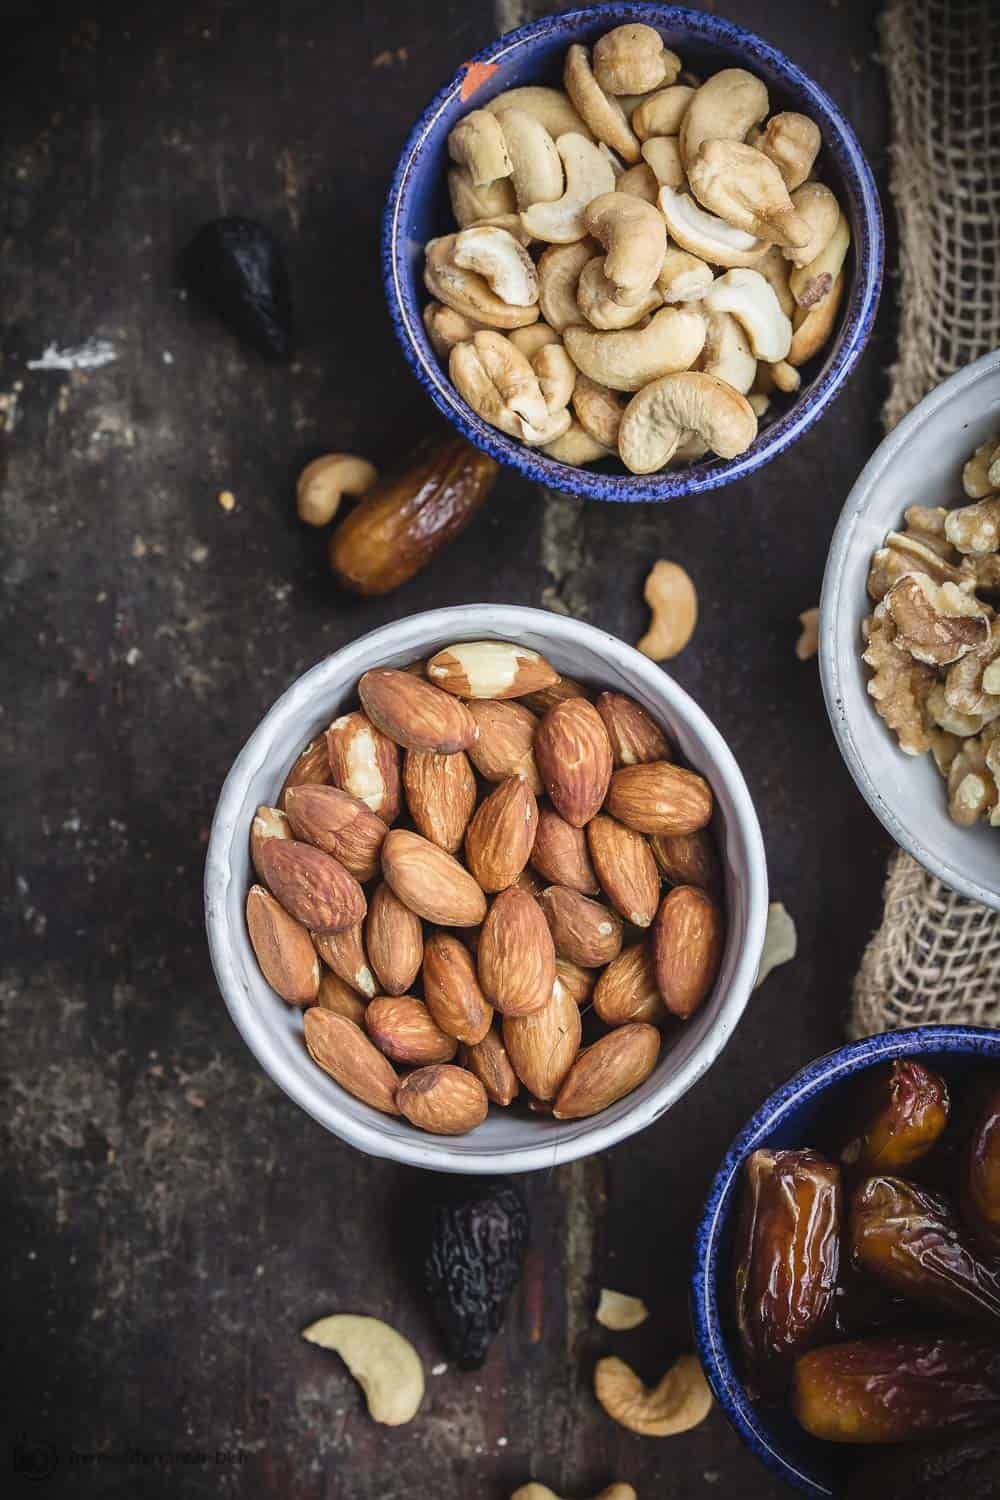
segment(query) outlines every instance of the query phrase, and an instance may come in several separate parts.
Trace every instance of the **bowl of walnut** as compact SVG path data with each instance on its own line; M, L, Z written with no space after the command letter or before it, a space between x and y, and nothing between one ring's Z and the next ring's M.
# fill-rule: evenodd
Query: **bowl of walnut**
M270 1076L324 1127L369 1153L449 1172L538 1170L606 1148L656 1120L709 1068L739 1021L756 975L766 917L766 869L759 826L741 773L718 732L688 696L646 657L591 626L538 610L486 605L437 610L388 625L344 648L302 676L272 708L237 759L222 791L205 866L207 927L218 984L237 1027Z
M1000 595L1000 352L994 352L957 373L925 398L880 445L852 489L834 535L823 585L820 627L820 659L825 698L840 748L859 789L895 840L948 886L993 909L1000 909L1000 632L995 618Z

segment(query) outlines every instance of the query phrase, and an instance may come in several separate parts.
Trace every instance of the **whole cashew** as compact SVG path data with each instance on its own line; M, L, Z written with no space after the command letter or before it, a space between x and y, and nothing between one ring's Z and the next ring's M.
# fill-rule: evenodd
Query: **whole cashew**
M683 163L681 159L678 136L658 136L647 139L642 146L642 156L655 175L659 185L679 190L685 186L686 179Z
M627 307L643 302L656 282L666 251L666 227L662 216L654 207L631 195L611 192L593 199L583 215L587 230L605 247L604 274L616 287L615 299Z
M562 197L553 202L537 203L522 212L522 223L533 237L547 242L563 244L582 239L586 233L584 211L593 198L614 190L615 178L611 164L593 143L580 135L570 133L559 137L556 146L563 163L566 187Z
M552 136L536 117L521 109L511 107L499 113L498 117L512 167L512 180L518 207L521 211L537 202L555 201L562 196L564 185L562 164Z
M501 178L489 184L478 186L474 184L468 168L463 166L454 166L448 169L447 177L450 200L454 218L461 229L479 220L512 212L517 208L513 186L509 178Z
M550 457L570 465L579 466L614 456L614 450L604 446L585 431L581 424L574 421L568 427L566 431L552 441L543 445L543 451Z
M771 403L770 397L759 391L751 391L747 397L749 403L759 423L766 414L770 407Z
M757 435L757 419L747 399L721 379L704 373L687 371L653 380L637 392L625 410L619 431L619 452L626 467L636 474L654 473L668 462L685 436L696 433L711 450L723 458L734 458L747 449Z
M302 470L297 483L297 511L300 519L313 526L324 526L333 519L344 495L360 496L377 481L377 469L365 459L346 453L331 453L315 459Z
M714 277L711 267L699 257L668 243L668 246L657 282L657 287L667 304L700 300L712 285Z
M763 276L772 287L782 310L790 319L793 315L796 305L790 285L791 264L778 246L772 246L753 268Z
M470 222L465 228L474 229L490 227L503 229L508 233L521 245L528 249L534 242L533 237L524 229L519 212L503 213L476 219Z
M745 268L732 270L717 278L703 300L709 311L731 313L745 329L755 356L770 363L786 359L791 345L793 330L791 321L781 309L777 296L769 282L756 270Z
M426 246L425 285L434 298L464 315L489 326L502 329L518 327L535 322L539 311L537 304L520 307L509 305L496 295L484 278L455 264L453 254L457 234L429 241Z
M680 71L681 63L676 54L665 48L662 38L654 28L643 24L627 24L615 28L601 37L593 48L593 68L597 82L606 93L613 95L640 95L664 85L673 83Z
M654 313L646 327L615 332L600 332L579 326L566 327L564 338L567 350L579 370L596 382L616 390L637 391L666 373L690 369L700 353L705 339L705 321L696 313L680 307L663 308Z
M791 346L786 357L789 364L796 368L806 363L825 345L831 335L844 288L845 278L842 271L837 277L828 295L820 302L810 309L798 308L793 320L793 336Z
M528 85L503 91L483 107L487 112L498 115L512 108L517 108L531 115L539 121L554 140L565 133L580 133L590 140L592 134L566 94L561 90L545 86Z
M541 1484L533 1481L522 1486L511 1496L511 1500L561 1500L552 1490ZM632 1486L624 1483L616 1482L601 1491L593 1500L637 1500L636 1492Z
M658 136L670 137L678 135L682 121L695 90L683 84L675 84L649 96L638 105L631 115L631 125L634 132L641 141Z
M789 261L796 267L803 267L814 261L831 239L837 227L840 216L840 209L836 197L826 185L818 182L807 182L792 193L792 201L797 213L810 225L810 238L805 245L797 249L787 248L784 253Z
M594 327L603 330L619 330L633 326L649 313L662 305L663 299L656 286L650 288L643 301L632 305L624 305L616 300L617 287L605 275L603 258L599 255L588 261L580 275L576 292L577 305L584 319Z
M655 174L647 163L643 162L625 171L616 183L616 191L634 196L654 205L658 203L659 184Z
M809 178L821 145L821 134L815 122L800 113L782 112L771 117L755 145L776 164L790 193Z
M752 127L764 119L769 109L768 93L765 84L744 69L730 68L715 74L699 87L690 101L680 128L680 148L685 165L689 167L697 155L702 143L707 140L728 140L743 141Z
M572 414L567 407L549 414L545 424L539 429L526 429L524 439L527 446L540 448L547 450L567 433L573 424Z
M739 321L728 312L711 312L706 319L707 330L705 344L699 360L699 369L725 381L742 394L748 394L755 380L758 362L750 347L749 341Z
M488 329L477 332L471 341L454 346L449 359L449 372L452 382L469 405L489 423L512 436L525 440L547 429L550 416L538 379L526 357L500 333Z
M654 661L673 660L689 642L696 626L698 614L697 592L689 575L679 564L659 558L647 576L644 587L644 598L652 613L648 629L635 648Z
M456 266L476 272L483 277L497 296L507 305L522 308L532 305L538 301L539 292L537 272L528 252L515 238L504 229L493 226L466 228L456 235L451 258Z
M562 344L557 342L545 344L529 357L529 363L537 378L549 414L554 415L569 405L577 376L577 370Z
M688 177L693 194L703 206L737 228L756 237L799 248L810 239L810 226L796 211L778 167L761 151L733 140L706 140L695 157L687 162Z
M579 424L596 442L609 450L617 450L619 426L625 407L625 401L618 393L598 384L582 373L578 373L572 397L572 406Z
M792 294L798 306L808 308L817 306L828 296L835 280L840 274L851 240L849 225L846 216L841 212L831 238L815 258L804 266L796 266L791 272L789 283Z
M684 249L713 265L728 267L752 266L764 256L770 247L766 240L760 240L700 208L689 194L676 192L666 185L660 189L659 201L671 239Z
M595 1395L610 1417L632 1431L651 1436L669 1436L690 1430L706 1418L712 1406L712 1396L697 1358L692 1355L681 1355L654 1389L646 1388L627 1364L615 1357L598 1360L594 1377Z
M568 325L581 322L581 313L577 303L577 288L580 275L584 267L600 248L591 238L585 238L566 245L553 245L542 254L537 265L539 281L539 297L542 315L548 324L561 334Z
M495 117L483 110L473 110L459 121L449 134L448 149L451 159L460 165L467 166L474 186L483 186L511 175L512 167L500 125Z
M606 94L594 76L585 46L573 43L568 50L565 58L563 79L567 93L595 138L605 143L628 163L633 164L639 160L639 144L621 107L613 97Z
M430 301L423 310L423 321L433 348L440 358L447 358L455 344L469 340L477 330L485 325L436 301Z
M547 345L561 344L560 334L546 323L539 321L538 323L518 329L511 330L507 336L514 345L531 362L540 349ZM466 337L471 338L471 331Z
M311 1343L338 1353L364 1391L370 1415L375 1421L388 1425L401 1425L411 1420L419 1407L424 1391L423 1364L411 1343L389 1325L371 1317L343 1314L322 1318L302 1331L302 1337Z

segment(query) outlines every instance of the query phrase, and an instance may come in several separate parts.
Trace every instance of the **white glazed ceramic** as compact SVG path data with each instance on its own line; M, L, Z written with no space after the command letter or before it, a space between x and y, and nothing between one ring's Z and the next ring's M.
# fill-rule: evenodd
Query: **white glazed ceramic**
M827 707L843 757L863 796L898 844L951 888L994 909L1000 909L1000 831L984 824L968 829L955 824L947 812L945 784L929 756L907 757L877 714L866 690L870 674L860 659L860 623L873 608L865 589L871 556L890 530L901 528L904 508L914 504L929 506L968 503L961 488L961 469L976 447L1000 429L1000 351L993 352L949 378L911 411L878 447L850 493L834 535L825 573L820 610L820 668Z
M660 667L609 634L557 614L515 606L475 605L431 611L388 625L348 645L306 673L275 704L240 753L224 785L212 827L206 866L206 921L217 980L234 1022L266 1072L305 1110L329 1130L370 1154L444 1171L502 1173L542 1169L607 1148L656 1120L696 1082L726 1045L744 1009L756 975L767 913L767 873L759 824L743 777L727 745L699 707ZM640 1089L594 1118L561 1122L492 1108L485 1124L463 1138L434 1137L380 1113L349 1096L310 1060L303 1045L301 1012L280 1001L260 974L246 931L243 906L252 877L247 839L256 806L273 803L300 748L356 701L356 683L365 670L384 665L403 665L456 641L486 638L513 640L543 652L562 671L591 683L631 694L660 721L689 764L711 782L716 800L714 827L725 871L728 932L720 974L712 996L679 1037L665 1048L653 1074Z

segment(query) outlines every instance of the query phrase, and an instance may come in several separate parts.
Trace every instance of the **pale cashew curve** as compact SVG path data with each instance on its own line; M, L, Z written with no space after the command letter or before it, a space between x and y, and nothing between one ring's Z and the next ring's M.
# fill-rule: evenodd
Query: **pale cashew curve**
M702 209L689 194L676 192L666 185L660 189L659 201L671 239L684 249L713 265L728 267L752 266L766 254L771 245L765 240L760 240Z
M567 327L564 334L567 350L579 370L599 384L621 391L637 391L660 376L690 368L698 357L704 344L705 324L699 315L684 307L670 307L655 312L646 327L615 332L601 332L578 326Z
M524 308L537 302L539 294L538 279L534 263L527 251L507 230L494 226L465 228L456 235L451 258L456 266L476 272L483 277L497 296L509 306Z
M554 140L564 133L579 133L590 139L592 134L564 91L547 86L529 85L502 91L483 107L489 113L498 115L512 108L520 109L536 118L544 127Z
M614 456L614 450L603 445L591 436L578 421L572 421L565 431L553 440L543 445L543 450L549 457L568 464L579 466Z
M797 214L779 169L764 153L735 140L706 140L694 158L687 163L688 180L695 196L704 207L738 229L759 238L798 248L810 239L810 225Z
M697 89L686 110L679 132L682 156L686 166L691 166L704 140L744 140L751 129L766 117L769 107L768 91L762 81L742 68L723 69L710 78Z
M562 197L552 202L534 204L522 212L522 223L533 237L550 243L565 244L581 239L586 234L584 212L588 204L600 194L613 191L615 179L611 164L594 143L581 135L570 133L559 137L555 144L563 163L566 187Z
M599 196L588 205L584 217L587 230L605 247L604 274L616 287L615 299L628 307L643 302L653 287L660 272L666 250L666 227L662 216L653 206L634 196L611 192Z
M800 307L809 308L818 306L828 295L843 266L851 241L850 228L845 214L840 212L834 232L827 243L817 256L804 266L796 266L791 272L789 283L793 297Z
M577 304L584 320L599 330L619 330L634 326L648 314L662 305L663 298L656 287L652 287L641 302L631 305L624 305L616 299L617 288L605 275L603 258L599 255L588 261L580 275L576 291Z
M686 177L680 153L678 136L657 136L647 139L642 146L642 155L646 163L652 170L660 186L667 186L675 190L682 190L686 183Z
M786 357L789 365L797 368L816 355L830 338L844 288L845 277L842 271L836 279L830 292L820 303L810 309L798 308L793 319L793 336L791 346Z
M634 196L654 205L658 203L659 184L655 174L647 163L642 162L623 173L616 183L616 191Z
M484 110L473 110L454 126L448 137L448 151L452 160L468 169L474 186L484 186L511 175L512 167L498 120Z
M631 116L631 127L641 141L658 136L672 137L678 134L685 114L695 91L692 87L682 84L675 84L649 96L636 107Z
M413 1345L393 1328L377 1319L358 1315L341 1314L322 1318L302 1331L302 1337L312 1343L339 1354L364 1391L370 1415L376 1421L393 1427L410 1421L418 1410L424 1393L424 1378L422 1362Z
M537 321L539 311L537 303L521 307L509 305L495 293L483 277L455 264L453 254L457 234L428 241L424 274L425 286L434 298L468 317L494 328L507 329L526 325Z
M509 178L502 178L485 185L476 185L472 180L471 174L466 166L454 166L448 169L447 178L449 194L453 215L459 227L463 228L479 220L516 211L516 201L513 186Z
M756 377L758 361L752 351L746 333L737 319L731 313L714 311L706 319L706 342L699 361L699 370L723 380L745 396L750 390Z
M611 1418L632 1431L649 1436L665 1437L685 1432L698 1425L707 1417L712 1405L712 1396L697 1358L692 1355L681 1355L654 1388L645 1387L631 1368L618 1358L600 1359L595 1367L594 1386L597 1399Z
M658 288L666 304L702 300L715 278L711 267L703 260L690 252L669 243L657 282Z
M713 452L724 458L734 458L748 448L757 434L757 417L746 398L719 378L699 372L688 371L656 379L639 390L626 408L619 431L619 451L623 461L633 473L652 473L666 465L686 435L696 434Z
M433 348L440 358L446 359L453 347L458 343L470 340L475 332L485 325L439 302L431 301L424 308L423 321Z
M324 526L335 517L344 495L360 496L376 482L377 470L370 462L358 456L346 453L331 453L315 459L302 470L297 481L297 512L301 520L313 526Z
M754 356L771 364L788 357L793 335L792 322L782 310L775 291L768 281L756 270L745 268L732 270L717 278L703 300L709 311L730 313L739 321L747 333Z
M825 184L817 182L807 182L792 193L792 201L797 212L810 227L810 237L806 244L799 248L786 248L784 253L793 266L804 267L816 258L826 246L836 230L840 216L840 209L836 197Z
M781 173L789 192L793 192L809 178L821 146L821 136L818 126L808 117L796 112L781 112L771 117L755 145L773 161Z
M625 407L624 397L606 387L598 384L582 373L578 373L572 397L572 406L579 424L597 443L612 451L617 449L619 427Z
M585 46L574 44L567 49L562 80L572 102L597 140L605 143L630 165L639 161L639 144L620 105L614 97L606 94L594 76Z
M519 211L537 202L550 202L560 198L564 190L563 168L554 140L545 127L535 116L522 109L512 107L499 112L498 117L512 167L511 179Z
M553 245L543 253L538 262L539 298L542 315L548 324L560 334L570 325L581 322L582 316L577 301L577 287L582 270L601 248L589 237L566 245Z

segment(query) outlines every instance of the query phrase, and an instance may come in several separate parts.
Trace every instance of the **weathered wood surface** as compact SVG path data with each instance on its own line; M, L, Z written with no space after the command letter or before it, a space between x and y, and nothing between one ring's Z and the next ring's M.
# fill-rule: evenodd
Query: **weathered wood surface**
M689 1341L685 1288L692 1231L710 1174L735 1130L772 1085L839 1039L850 976L877 915L886 841L851 785L827 727L815 665L795 661L796 613L816 602L828 538L846 492L876 442L891 310L846 393L794 450L746 483L668 508L579 505L503 475L488 509L460 542L412 585L381 602L349 602L331 588L320 539L295 523L290 491L302 462L333 446L387 458L423 430L429 411L392 338L375 253L384 190L410 120L462 58L528 12L514 2L369 0L363 5L109 2L93 12L9 6L0 65L0 165L5 674L1 723L6 864L4 1020L10 1078L4 1177L11 1435L91 1452L206 1450L212 1459L162 1475L113 1462L83 1472L59 1457L49 1493L109 1496L168 1493L409 1500L418 1495L505 1497L531 1475L580 1496L618 1476L645 1496L778 1497L781 1488L740 1447L720 1415L675 1441L640 1440L610 1424L589 1394L594 1355L613 1347L651 1378ZM767 983L713 1072L658 1126L606 1156L526 1181L536 1228L530 1277L482 1376L432 1375L422 1419L399 1432L375 1428L343 1367L299 1342L298 1328L336 1307L382 1314L414 1337L430 1368L443 1358L407 1263L409 1205L422 1189L419 1174L365 1159L320 1131L268 1082L233 1030L212 982L202 930L200 872L215 795L236 750L279 691L308 664L369 627L427 606L478 600L550 604L635 641L645 624L640 582L656 556L678 559L696 578L703 610L694 642L672 669L727 735L750 780L767 839L773 890L796 915L801 956ZM175 255L198 225L221 212L247 212L274 225L289 249L302 341L293 369L271 369L241 350L180 295ZM762 0L731 0L726 11L795 56L844 106L880 171L885 163L886 114L870 3L833 0L805 11ZM601 1284L644 1295L654 1315L635 1335L607 1336L591 1320ZM25 369L46 347L94 337L113 343L115 362L76 374ZM243 1450L242 1464L216 1464L216 1449Z

